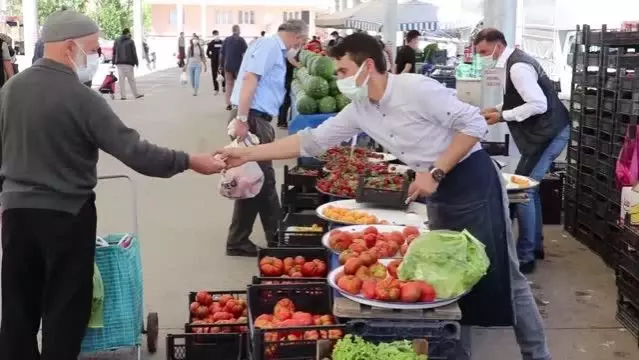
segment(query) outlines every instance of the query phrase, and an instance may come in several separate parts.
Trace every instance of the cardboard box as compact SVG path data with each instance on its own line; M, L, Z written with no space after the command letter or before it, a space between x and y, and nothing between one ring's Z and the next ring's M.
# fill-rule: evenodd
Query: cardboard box
M317 353L316 360L331 360L334 341L330 340L318 340L317 343ZM428 341L425 339L414 339L412 343L414 351L419 355L428 355Z
M633 187L623 187L621 193L621 207L620 212L619 224L635 225L635 226L639 225L639 183Z

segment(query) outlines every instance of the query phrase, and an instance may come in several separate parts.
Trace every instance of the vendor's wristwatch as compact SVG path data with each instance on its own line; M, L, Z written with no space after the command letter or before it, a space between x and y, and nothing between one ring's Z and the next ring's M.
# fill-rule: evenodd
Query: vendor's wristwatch
M246 123L248 121L248 117L244 115L238 115L237 114L236 119L244 123Z
M434 180L438 183L439 183L444 179L445 175L444 171L440 169L433 166L432 165L429 169L429 171Z

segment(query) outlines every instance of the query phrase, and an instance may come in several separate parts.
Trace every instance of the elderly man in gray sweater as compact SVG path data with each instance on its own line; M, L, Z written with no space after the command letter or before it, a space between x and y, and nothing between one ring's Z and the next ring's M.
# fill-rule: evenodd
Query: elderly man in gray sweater
M8 81L0 92L0 179L2 183L1 201L4 211L2 218L2 322L0 328L0 360L76 360L91 312L96 226L96 214L94 188L97 181L96 166L100 149L112 155L143 175L167 178L190 169L202 174L212 174L222 170L225 164L210 154L190 154L156 146L142 139L137 131L127 127L99 94L81 83L92 78L97 68L98 26L86 15L70 10L51 13L44 25L41 38L44 44L44 56L31 67ZM38 352L37 335L42 319L42 355Z

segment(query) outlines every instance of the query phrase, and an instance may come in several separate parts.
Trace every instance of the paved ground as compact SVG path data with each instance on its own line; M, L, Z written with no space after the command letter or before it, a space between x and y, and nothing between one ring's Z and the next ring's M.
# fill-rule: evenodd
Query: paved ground
M102 154L99 166L99 174L129 174L134 179L138 193L140 235L144 268L146 310L159 312L161 329L160 351L154 355L143 354L143 359L165 359L164 334L180 332L188 313L186 294L192 290L242 289L256 270L255 259L227 258L224 254L224 244L233 203L216 194L217 176L208 177L187 173L168 180L148 178L135 174L109 155ZM614 273L585 248L566 235L557 227L548 227L546 231L549 256L532 280L546 320L549 341L555 360L603 360L639 358L637 343L614 319L616 294ZM223 97L213 97L209 74L203 74L203 88L199 97L193 97L189 88L178 85L179 71L174 69L139 78L139 86L147 97L138 101L112 101L113 107L128 125L138 129L145 138L156 143L188 151L210 151L227 144L226 130L227 112L223 110ZM127 231L133 227L130 215L130 193L124 182L106 182L97 188L100 233ZM509 360L519 358L511 329L476 330L474 337L474 358L478 360L500 359ZM258 222L254 241L264 243ZM126 355L112 356L103 358L130 359ZM285 162L281 162L276 169L279 177Z

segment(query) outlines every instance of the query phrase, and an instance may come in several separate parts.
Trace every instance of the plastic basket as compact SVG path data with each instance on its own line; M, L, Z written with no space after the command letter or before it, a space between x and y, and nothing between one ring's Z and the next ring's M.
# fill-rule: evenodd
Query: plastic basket
M328 230L328 223L324 220L319 218L316 214L313 208L313 211L297 213L293 212L286 214L281 222L278 234L279 240L278 247L322 247L322 237ZM309 227L313 225L318 225L323 228L323 232L303 232L294 230L293 227Z
M343 337L344 331L344 325L307 326L290 328L260 329L253 326L255 320L259 315L272 313L275 305L281 299L288 298L295 304L296 310L321 315L332 315L332 309L331 292L328 284L312 283L304 284L268 285L252 285L248 287L249 322L252 341L251 356L253 360L279 359L283 360L294 359L314 359L316 354L316 344L318 339L300 339L292 340L288 335L293 334L297 336L311 332L325 333L327 336L331 336L335 339Z
M284 184L288 185L305 187L314 189L317 180L322 174L322 170L315 167L304 167L299 165L291 169L290 170L288 166L284 166Z
M135 236L128 234L112 234L98 240L98 244L109 245L96 247L95 260L101 274L104 285L105 294L104 303L104 328L87 329L81 347L82 352L87 353L140 345L143 326L143 292L142 273L139 241Z
M382 320L353 320L346 323L346 331L351 334L360 336L365 340L377 343L401 340L427 339L429 346L429 360L452 360L456 359L458 348L460 344L461 328L459 322L449 321L404 321Z

